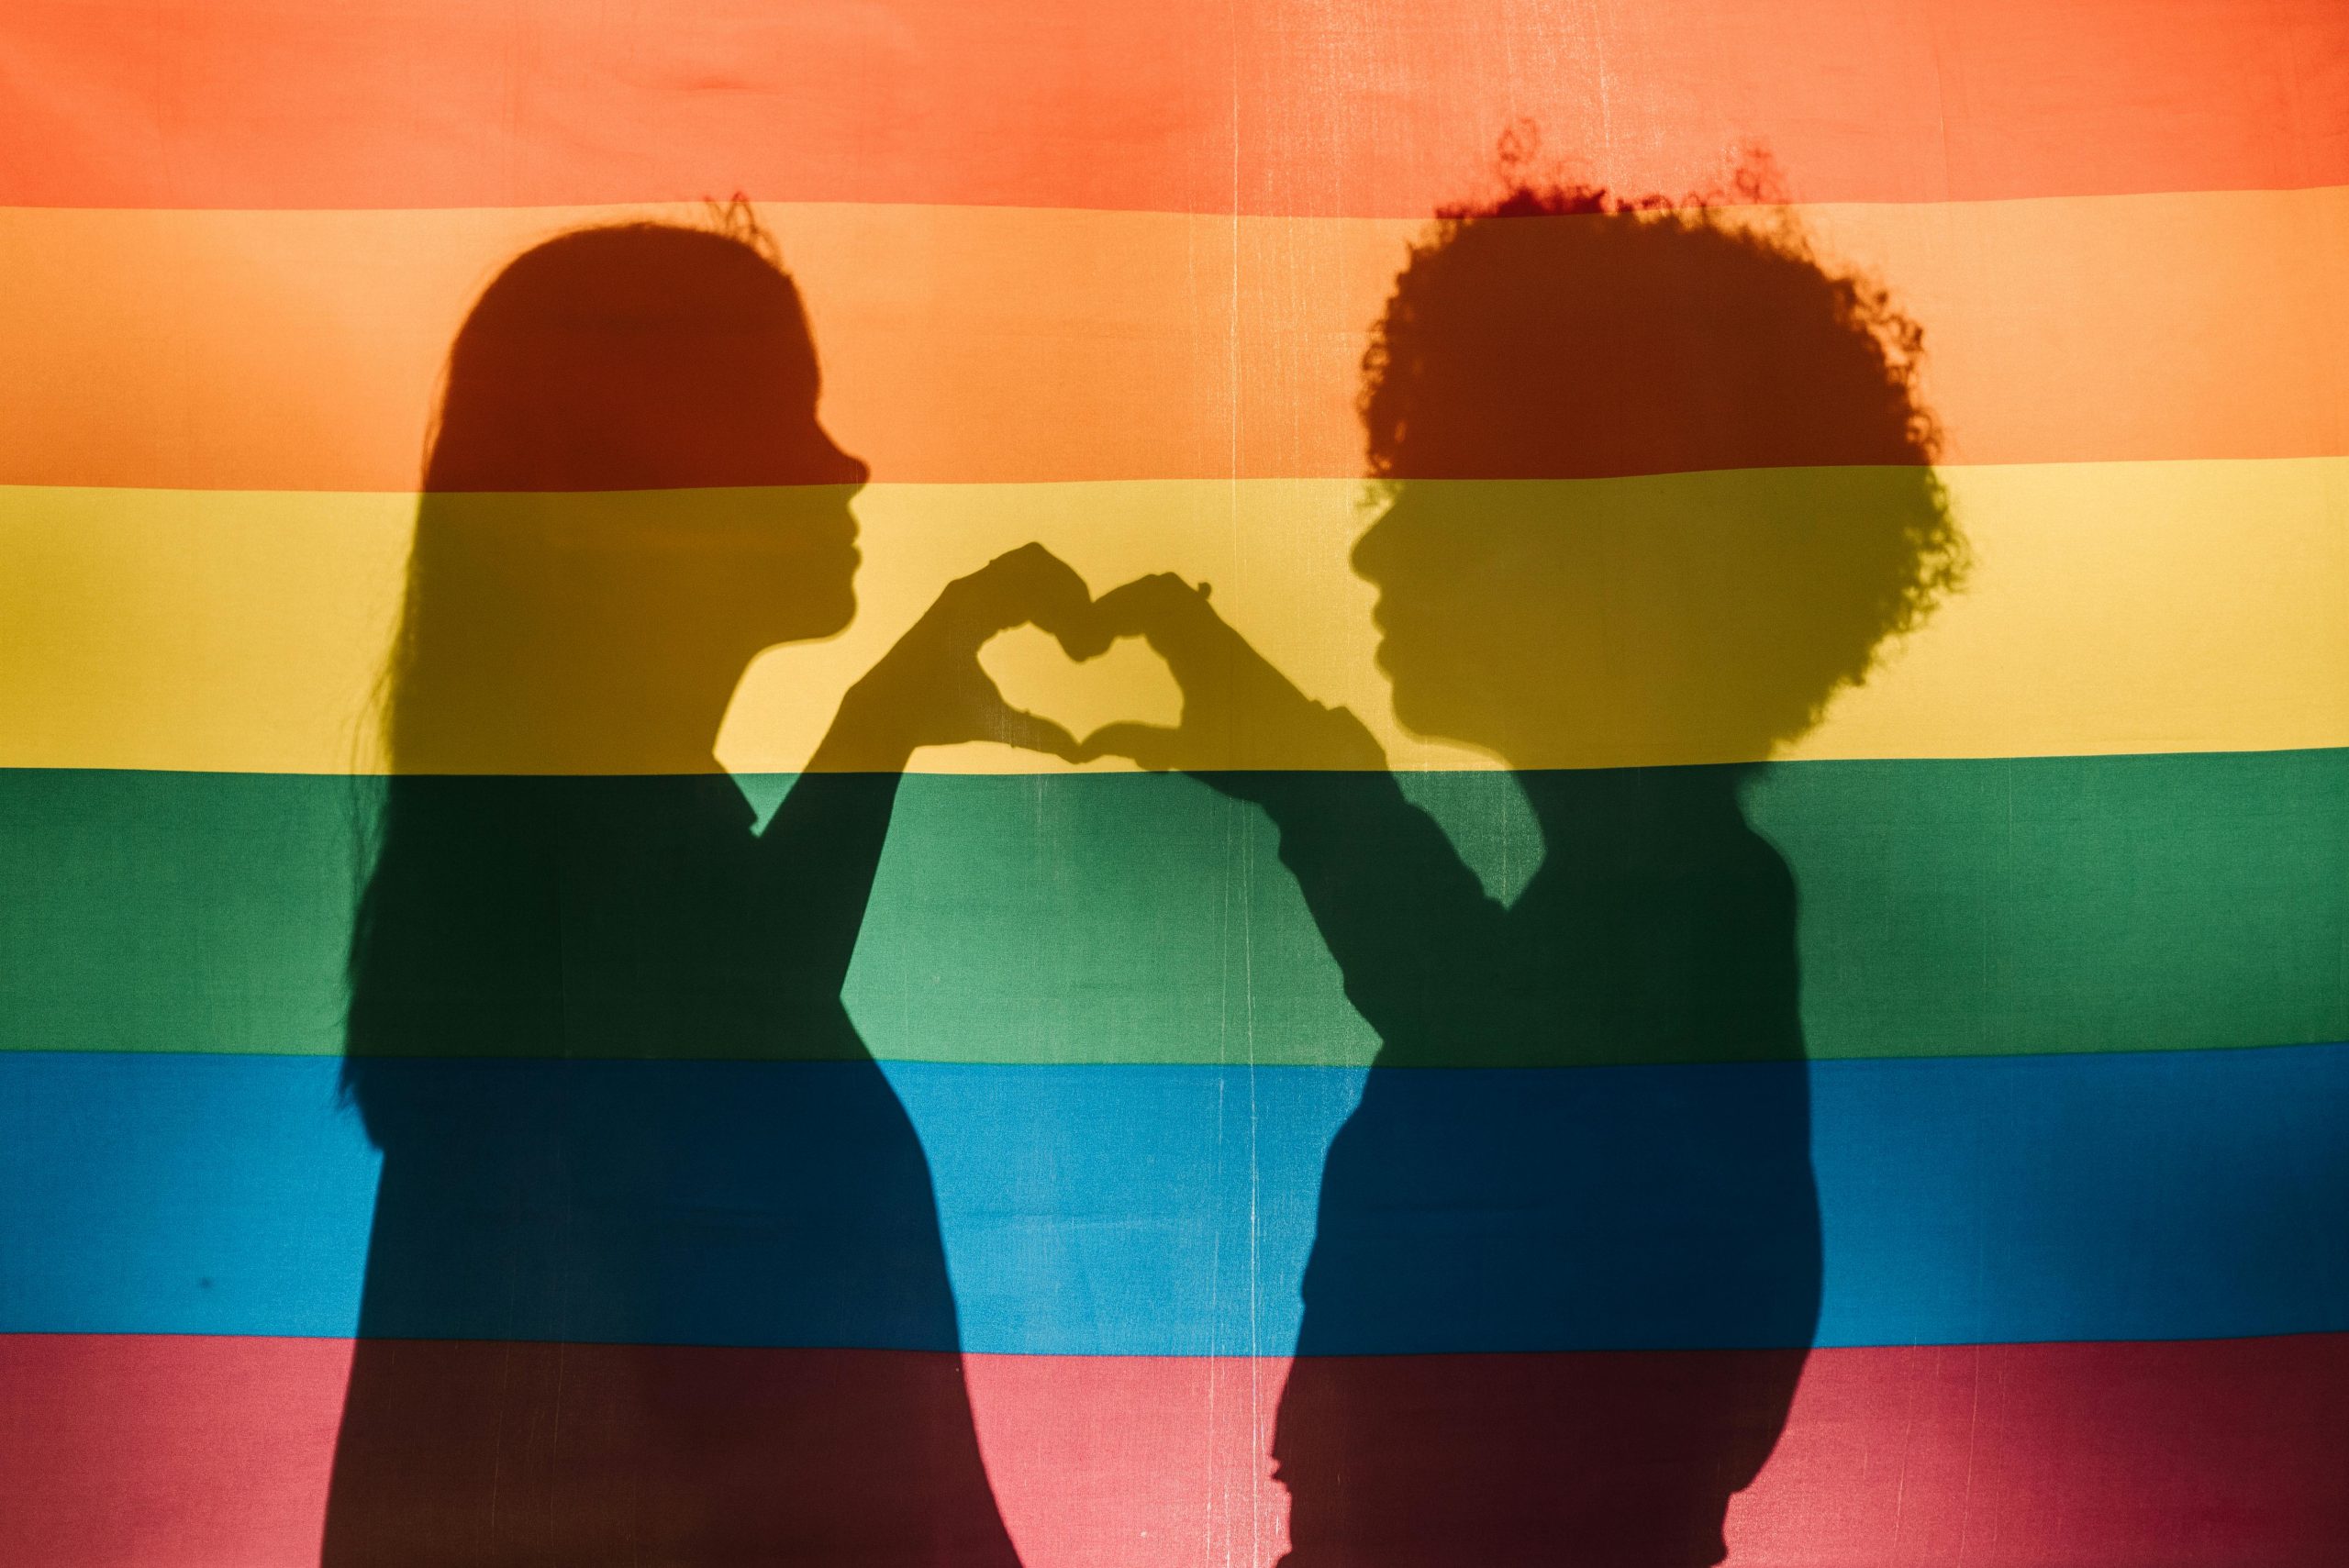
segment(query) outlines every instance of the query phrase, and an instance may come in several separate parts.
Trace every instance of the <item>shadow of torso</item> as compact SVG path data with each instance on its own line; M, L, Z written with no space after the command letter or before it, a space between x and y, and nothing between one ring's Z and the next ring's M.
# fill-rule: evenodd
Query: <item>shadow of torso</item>
M1819 1311L1820 1241L1798 1004L1794 884L1783 861L1739 814L1733 768L1520 773L1550 844L1544 863L1509 908L1485 898L1438 829L1382 774L1321 780L1313 803L1271 801L1284 845L1357 1004L1383 1038L1359 1106L1329 1153L1297 1361L1281 1407L1275 1453L1294 1501L1290 1565L1705 1564L1720 1561L1728 1498L1752 1480L1780 1432Z
M806 781L846 823L833 851L779 863L730 779L703 777L404 778L356 947L348 1087L384 1157L351 1386L335 1462L327 1562L821 1562L956 1563L1013 1562L976 1451L929 1169L911 1123L839 1002L862 895L842 905L811 889L867 884L895 779L852 775Z

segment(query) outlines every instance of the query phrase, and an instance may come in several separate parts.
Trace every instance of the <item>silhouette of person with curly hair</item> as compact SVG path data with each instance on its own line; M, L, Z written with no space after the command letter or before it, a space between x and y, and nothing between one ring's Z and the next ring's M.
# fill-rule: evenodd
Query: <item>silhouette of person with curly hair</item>
M1510 766L1542 834L1542 864L1511 905L1490 898L1435 822L1408 801L1364 726L1300 695L1178 577L1144 578L1098 601L1110 630L1147 636L1185 689L1180 727L1109 726L1085 749L1187 771L1265 809L1353 1003L1382 1040L1360 1102L1329 1151L1298 1342L1273 1448L1292 1501L1290 1568L1495 1568L1531 1563L1691 1568L1721 1561L1728 1501L1753 1479L1781 1431L1818 1318L1821 1242L1810 1156L1793 876L1740 809L1741 776L1797 736L1960 578L1964 550L1931 469L1936 433L1915 392L1920 336L1878 291L1823 268L1790 228L1576 189L1520 187L1497 204L1449 213L1399 275L1365 364L1370 467L1390 503L1353 550L1355 569L1378 588L1379 659L1405 728L1487 751Z

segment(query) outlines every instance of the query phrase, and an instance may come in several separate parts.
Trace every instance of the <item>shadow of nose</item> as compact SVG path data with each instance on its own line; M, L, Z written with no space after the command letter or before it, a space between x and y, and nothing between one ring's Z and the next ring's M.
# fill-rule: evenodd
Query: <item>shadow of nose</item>
M870 483L872 471L869 463L841 448L827 433L824 438L825 456L821 464L823 472L818 483L848 485L861 489Z

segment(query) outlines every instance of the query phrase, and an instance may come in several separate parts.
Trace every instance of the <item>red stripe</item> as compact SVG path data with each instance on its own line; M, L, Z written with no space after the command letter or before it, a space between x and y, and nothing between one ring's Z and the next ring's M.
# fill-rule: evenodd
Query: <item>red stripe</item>
M612 7L560 0L371 0L321 6L273 0L16 0L0 29L0 204L142 206L522 206L726 197L1415 217L1477 184L1503 128L1523 117L1617 188L1679 192L1712 178L1731 141L1765 140L1805 200L1920 200L2305 186L2349 182L2349 10L2335 0L2279 0L2247 11L2237 0L1987 0L1895 7L1841 0L1629 0L1565 9L1448 0L1343 10L1311 0L1103 5L1092 0L910 0L841 6L731 0Z
M1730 1505L1731 1562L1854 1568L2254 1564L2273 1568L2336 1564L2349 1531L2349 1335L2238 1341L1820 1351L1809 1358L1787 1430L1756 1483ZM0 1558L56 1567L316 1562L351 1345L340 1341L187 1338L15 1336L0 1340ZM1288 1501L1266 1458L1287 1367L1282 1361L971 1357L966 1373L995 1494L1030 1568L1272 1562L1285 1544ZM571 1349L563 1371L571 1408L590 1409L631 1377L707 1400L714 1425L738 1418L747 1399L874 1377L933 1380L952 1360L864 1352ZM1491 1357L1310 1362L1361 1408L1400 1409L1412 1399L1530 1408L1609 1383L1650 1386L1707 1375L1698 1357ZM475 1376L501 1346L418 1347L451 1376ZM1462 1452L1413 1452L1431 1428L1396 1427L1388 1440L1404 1462L1460 1467ZM642 1455L641 1485L691 1481L700 1471ZM1527 1485L1555 1485L1558 1474L1526 1461L1516 1465ZM1518 1478L1486 1470L1483 1485L1506 1491ZM1508 1465L1479 1444L1475 1463ZM1508 1543L1478 1544L1492 1562Z

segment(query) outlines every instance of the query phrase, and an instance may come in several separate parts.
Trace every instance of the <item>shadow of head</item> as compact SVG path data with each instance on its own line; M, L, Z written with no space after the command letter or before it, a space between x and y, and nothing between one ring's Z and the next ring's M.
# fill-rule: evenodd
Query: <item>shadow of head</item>
M868 473L818 422L818 363L799 295L756 228L710 229L643 223L578 230L544 242L507 263L473 306L450 353L425 478L393 683L392 746L403 772L590 765L599 746L628 772L707 765L707 713L762 647L837 633L854 613L855 528L848 502ZM643 731L662 713L680 716L681 760Z
M1917 393L1920 332L1877 287L1823 268L1790 223L1614 202L1598 191L1521 189L1495 206L1447 215L1400 274L1367 357L1364 409L1372 465L1392 503L1355 548L1355 568L1379 589L1380 662L1392 680L1397 717L1409 729L1491 750L1519 768L1756 761L1812 727L1835 691L1863 680L1885 641L1912 628L1963 574L1965 549L1932 471L1937 432Z

